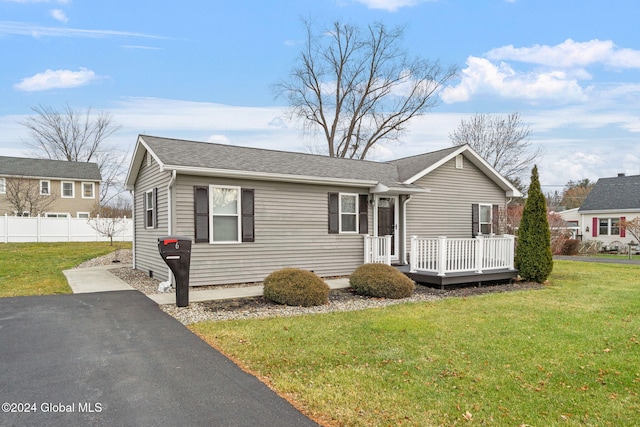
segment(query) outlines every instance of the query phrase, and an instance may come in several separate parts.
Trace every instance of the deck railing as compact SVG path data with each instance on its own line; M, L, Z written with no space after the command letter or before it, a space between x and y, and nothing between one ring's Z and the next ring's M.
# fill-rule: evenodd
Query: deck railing
M392 237L391 235L383 236L375 236L365 235L364 238L365 250L364 259L364 263L383 263L391 266L391 249Z
M480 235L475 238L449 238L445 237L431 238L419 238L415 236L411 236L410 271L414 272L423 271L435 273L439 276L444 276L449 273L455 273L470 272L481 273L486 270L509 269L514 270L515 237L511 235L493 236L486 236Z

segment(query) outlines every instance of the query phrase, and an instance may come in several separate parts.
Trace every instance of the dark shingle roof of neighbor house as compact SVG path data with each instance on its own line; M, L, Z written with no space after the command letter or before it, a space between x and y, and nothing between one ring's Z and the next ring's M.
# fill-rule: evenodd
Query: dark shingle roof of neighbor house
M0 156L0 176L29 177L35 178L80 180L95 181L101 181L101 176L97 163L63 161L58 160L12 157Z
M579 209L580 212L587 211L612 210L626 210L633 209L640 210L640 174L633 176L621 176L609 178L600 178Z

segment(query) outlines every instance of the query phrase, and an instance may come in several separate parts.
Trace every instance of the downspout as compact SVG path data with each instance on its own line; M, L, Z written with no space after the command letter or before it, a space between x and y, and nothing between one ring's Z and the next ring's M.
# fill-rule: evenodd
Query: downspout
M406 241L407 235L407 204L412 200L412 195L408 195L406 199L402 203L403 212L402 213L402 263L407 261L406 247L407 239Z
M130 189L130 193L132 200L132 213L131 217L132 225L132 262L133 268L135 271L136 267L136 228L135 223L136 225L135 198L135 191Z
M168 223L167 228L167 234L171 236L173 232L173 228L172 219L173 217L172 212L173 208L172 203L172 192L173 186L176 180L177 173L176 170L173 170L169 182L167 186L167 219ZM167 277L171 282L172 274L171 269L167 265Z

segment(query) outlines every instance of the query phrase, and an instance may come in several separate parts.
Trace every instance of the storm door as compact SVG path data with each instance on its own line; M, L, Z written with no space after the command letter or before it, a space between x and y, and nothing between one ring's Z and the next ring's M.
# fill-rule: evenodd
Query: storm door
M398 196L392 196L388 197L379 197L377 200L377 236L392 235L391 250L392 250L391 257L394 261L398 259L398 210Z

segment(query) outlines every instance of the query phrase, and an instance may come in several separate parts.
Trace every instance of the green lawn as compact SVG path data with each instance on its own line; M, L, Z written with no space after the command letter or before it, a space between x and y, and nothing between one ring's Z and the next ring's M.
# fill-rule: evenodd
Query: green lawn
M407 304L355 312L253 320L199 323L191 326L192 330L266 382L312 417L326 425L357 426L379 426L400 425L423 426L451 425L532 426L626 426L639 425L640 414L640 266L556 261L550 285L542 290L489 295L424 303Z
M87 260L110 253L118 247L131 248L130 243L111 246L108 242L67 242L63 243L14 243L0 244L0 297L72 293L62 272L63 270L72 268Z

